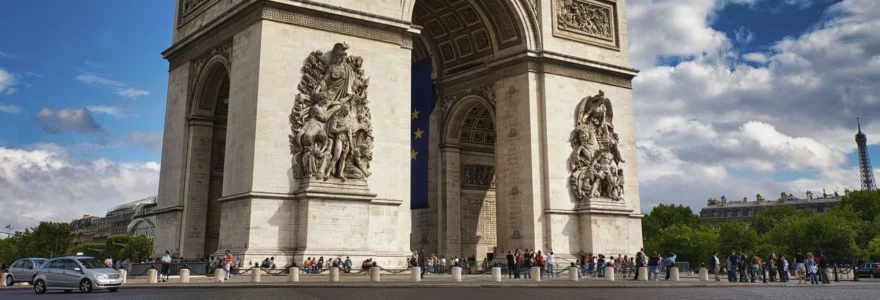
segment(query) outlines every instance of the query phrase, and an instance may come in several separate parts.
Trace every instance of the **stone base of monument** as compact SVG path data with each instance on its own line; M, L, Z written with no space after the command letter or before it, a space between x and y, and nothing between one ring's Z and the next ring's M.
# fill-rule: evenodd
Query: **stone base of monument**
M421 281L421 268L419 267L412 267L411 270L411 280L415 282L417 282Z
M378 268L372 268L369 270L370 280L372 282L380 282L381 278L380 273L381 270Z
M219 283L220 283L224 282L225 276L225 270L221 268L215 268L214 275L214 282Z
M190 282L190 270L188 269L181 269L179 273L179 283L185 284Z
M606 267L604 271L605 280L608 281L615 281L615 277L614 268L612 267Z
M288 282L299 282L299 276L300 268L296 267L292 267L289 269Z
M573 281L575 282L579 281L579 268L574 266L568 268L568 273L569 281Z
M709 281L709 273L707 268L700 268L699 271L699 280L702 281Z
M329 281L332 282L338 282L340 281L339 270L338 268L330 268L329 271Z
M462 268L458 267L453 267L452 270L452 277L453 281L457 282L461 282L462 280Z
M673 267L669 269L670 275L670 280L673 281L680 281L680 273L678 268L677 267Z
M251 282L253 283L257 283L261 281L261 268L257 267L253 267L252 269L251 267Z
M502 271L500 267L493 267L491 270L492 277L492 281L499 282L503 281L502 280Z
M638 269L639 275L639 276L637 280L642 281L647 281L648 279L648 268L646 267L641 267Z
M540 282L541 280L541 272L540 268L536 267L532 267L530 271L531 272L531 276L533 281Z
M147 272L147 283L152 284L154 284L158 282L158 271L155 269L149 269Z

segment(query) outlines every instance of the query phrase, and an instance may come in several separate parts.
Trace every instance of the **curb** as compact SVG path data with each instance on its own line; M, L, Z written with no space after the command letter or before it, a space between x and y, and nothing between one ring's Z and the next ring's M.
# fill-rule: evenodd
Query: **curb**
M555 283L513 283L509 284L499 283L375 283L368 282L362 283L311 283L224 283L164 284L134 284L124 285L121 289L163 289L168 288L183 289L232 288L240 289L245 288L552 288L581 289L602 288L606 289L619 288L703 288L734 287L795 287L803 285L791 284L733 284L711 283L689 284L581 284L573 283L569 284ZM7 290L31 290L31 286L0 287L0 291Z

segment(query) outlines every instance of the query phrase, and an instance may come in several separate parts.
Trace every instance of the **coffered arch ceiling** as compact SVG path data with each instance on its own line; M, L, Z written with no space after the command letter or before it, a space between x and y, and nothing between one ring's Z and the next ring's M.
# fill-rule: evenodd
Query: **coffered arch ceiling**
M413 60L418 61L429 57L433 58L438 75L454 73L476 67L494 58L497 52L516 47L524 47L526 42L525 25L521 21L515 5L512 0L417 0L413 8L412 23L423 27L421 37L414 39Z

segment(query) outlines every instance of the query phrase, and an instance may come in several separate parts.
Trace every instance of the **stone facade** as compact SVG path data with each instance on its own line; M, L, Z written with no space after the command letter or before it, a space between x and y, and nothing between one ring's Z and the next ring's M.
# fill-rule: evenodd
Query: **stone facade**
M832 194L827 193L823 190L821 194L814 195L812 191L806 191L806 198L799 198L791 194L781 193L778 199L774 200L765 199L763 195L757 194L754 201L749 201L746 196L740 201L728 201L724 195L719 199L708 199L706 207L702 208L699 215L702 220L719 230L721 224L733 221L740 221L744 223L748 226L756 217L759 212L768 208L780 206L790 206L799 210L803 209L810 210L819 213L825 213L840 203L841 199L841 195L836 191ZM846 188L844 195L848 194L850 191Z
M312 256L351 256L354 261L372 258L385 267L401 267L411 249L421 248L448 256L482 256L518 248L553 249L560 258L583 253L635 252L641 245L640 215L632 107L631 81L638 71L629 68L624 0L418 0L325 1L285 0L179 0L172 47L163 53L170 63L169 86L158 205L156 209L156 252L168 249L189 260L230 250L247 261L273 256L281 266ZM602 92L614 114L606 124L616 135L622 173L620 183L625 196L582 200L571 192L570 179L571 132L576 128L579 102ZM438 100L430 116L429 190L428 209L410 210L410 63L431 57ZM590 25L574 15L573 5L600 8L587 18L606 22L602 26ZM350 121L342 111L355 111ZM341 159L348 164L332 171ZM368 126L370 145L365 144Z

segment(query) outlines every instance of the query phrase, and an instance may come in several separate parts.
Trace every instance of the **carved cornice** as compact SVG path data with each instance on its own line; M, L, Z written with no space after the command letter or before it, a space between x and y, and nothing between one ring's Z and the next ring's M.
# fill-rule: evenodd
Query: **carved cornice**
M332 32L395 44L408 48L412 48L412 38L404 31L395 31L379 29L343 21L326 18L304 13L291 11L286 11L275 8L266 7L262 9L261 15L262 19L275 21L284 23Z

